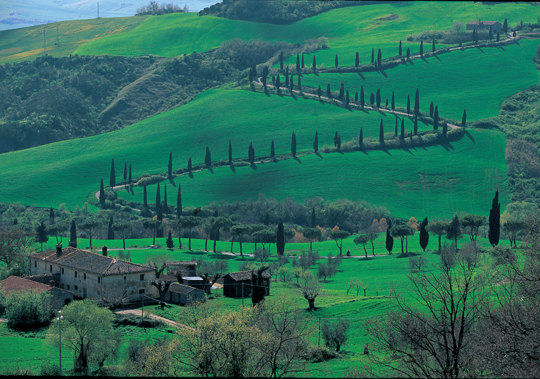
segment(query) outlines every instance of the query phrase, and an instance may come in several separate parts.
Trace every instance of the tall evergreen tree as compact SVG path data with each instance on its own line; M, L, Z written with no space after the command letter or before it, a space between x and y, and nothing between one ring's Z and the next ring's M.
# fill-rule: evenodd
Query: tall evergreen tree
M77 246L77 233L75 220L73 220L71 221L70 232L70 237L69 246L72 247L76 248Z
M434 108L433 100L432 102L431 100L430 107L430 117L433 118Z
M162 211L164 214L169 214L171 213L169 208L168 207L167 190L166 183L164 186L164 198L163 202Z
M392 222L390 218L389 218L388 222L388 226L386 232L386 239L385 244L387 252L388 250L389 255L392 255L392 251L394 242L393 238L391 234Z
M334 137L334 147L337 147L338 136L338 132L336 130Z
M429 242L429 234L426 228L428 224L428 220L427 217L421 222L420 226L419 241L422 248L425 253L425 251Z
M248 159L251 165L252 164L253 166L254 162L255 155L254 150L252 144L252 142L251 141L248 150Z
M248 79L249 83L252 83L254 81L253 70L251 69L250 68L249 73Z
M156 195L155 208L156 214L160 214L162 212L161 207L161 200L160 189L160 185L158 182ZM163 217L160 218L158 215L158 220L161 220Z
M355 104L358 104L358 92L355 92Z
M113 240L115 239L114 235L113 224L113 216L111 216L109 220L108 226L108 230L107 239L109 240Z
M438 106L435 106L435 108L433 117L434 127L433 125L433 130L437 130L439 125L439 117Z
M363 148L363 128L361 127L359 135L358 143L360 148Z
M311 218L311 227L314 228L316 227L316 217L314 207L312 207Z
M363 86L361 86L360 97L360 102L361 108L364 108L365 102L365 98Z
M312 68L315 73L316 70L316 58L314 55L313 58Z
M416 89L415 98L414 113L417 115L419 112L419 105L420 107L419 100L419 90L418 88Z
M371 62L373 65L375 61L374 60L374 48L372 48L371 61Z
M39 244L40 242L41 247L41 251L43 251L43 243L48 241L49 238L47 237L46 228L46 227L43 221L41 221L36 230L36 239Z
M168 177L171 178L172 176L172 152L170 152L168 166Z
M345 104L347 108L348 108L350 100L349 94L349 90L346 91Z
M341 138L338 134L337 145L337 149L340 150L341 150Z
M442 127L442 134L445 138L447 136L448 126L446 121L444 121Z
M414 127L413 131L414 135L417 135L418 129L418 119L417 115L415 115L414 122Z
M125 162L124 171L124 176L123 174L124 182L127 180L127 162Z
M275 85L278 92L280 89L281 84L280 79L280 75L278 74L277 76Z
M130 163L129 168L129 175L128 182L130 186L132 183L132 167Z
M300 72L300 62L299 53L297 53L296 62L296 71L299 72Z
M395 98L394 91L392 91L391 104L391 109L394 110L395 110Z
M229 165L232 165L232 144L231 140L229 140L229 144L228 157Z
M304 68L305 67L304 62L304 53L302 53L301 62L301 68Z
M51 206L49 213L49 225L51 225L55 224L55 216L53 208Z
M320 85L319 84L317 91L317 95L319 99L320 99L322 92Z
M273 161L275 158L274 140L272 140L271 145L271 147L270 156Z
M338 66L338 56L336 53L335 58L335 68L339 67Z
M110 174L110 186L111 188L115 186L116 185L115 178L115 172L114 161L114 157L112 160Z
M301 81L301 75L298 75L298 89L301 93L302 92Z
M506 17L503 24L503 32L506 34L508 31L508 25Z
M492 201L492 206L490 210L489 217L489 226L488 237L490 244L494 247L499 243L500 233L500 204L498 200L498 189Z
M191 156L188 160L187 168L188 172L190 172L191 174L192 168L192 161Z
M423 41L421 41L419 54L420 54L421 57L423 57Z
M330 99L332 98L331 89L330 90L330 85L328 82L327 86L326 93L327 98Z
M372 93L370 95L370 103L372 106L375 105L375 95L376 94Z
M206 147L205 160L205 164L207 168L210 168L212 163L211 158L211 154L208 146Z
M344 82L341 82L340 86L339 99L341 102L344 98L344 93L345 91L344 86Z
M462 127L466 127L466 111L464 108L462 119Z
M179 220L182 215L182 203L181 190L181 186L179 182L178 189L177 200L176 211L177 217Z
M291 153L294 158L296 155L296 137L294 132L292 133L291 146Z
M285 87L288 88L289 86L289 74L288 65L285 70Z
M380 88L377 88L376 95L376 104L377 108L380 108L381 104L381 97Z
M103 179L101 179L99 195L99 198L102 209L103 208L105 207L105 197L104 186Z
M410 48L407 48L406 55L407 60L411 59L410 58Z
M377 60L377 67L378 65L379 69L381 69L382 63L382 54L380 49L378 49Z
M410 95L408 95L407 98L407 114L411 114L410 99Z
M400 39L399 44L399 55L401 58L402 54L402 42Z
M380 123L379 140L379 141L381 145L384 144L384 135L383 124L383 120L381 119Z
M453 218L449 224L446 237L447 239L454 240L456 251L458 248L457 240L461 238L463 234L461 224L457 214L455 214Z
M400 138L403 139L405 138L404 120L405 117L404 116L401 120L401 129Z
M277 255L279 256L283 256L284 254L285 245L284 226L282 222L279 222L277 229L276 237L276 241Z
M356 52L355 61L355 66L356 68L359 67L359 54L360 53Z
M143 206L145 209L148 208L147 194L147 190L146 186L147 185L143 186Z
M318 152L318 134L316 131L315 138L313 144L313 148L316 153Z
M283 53L284 52L280 52L279 58L280 66L280 70L283 70L283 64L284 66L283 58L284 60Z
M396 117L395 122L395 136L397 139L398 133L398 121L399 117Z
M498 30L496 37L496 41L499 42L500 40L500 33Z
M434 53L436 50L435 41L433 38L432 45L432 52Z

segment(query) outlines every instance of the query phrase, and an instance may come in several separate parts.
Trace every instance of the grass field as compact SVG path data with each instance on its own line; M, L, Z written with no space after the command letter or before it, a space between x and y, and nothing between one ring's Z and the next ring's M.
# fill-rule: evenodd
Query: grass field
M0 63L12 63L34 59L39 56L46 54L56 57L67 56L74 53L79 46L92 40L114 34L130 31L142 23L146 17L125 17L123 18L107 18L71 21L66 21L24 28L9 30L0 32ZM56 47L57 25L60 45ZM44 43L43 32L45 32L45 48Z
M355 52L359 51L362 55L361 61L365 63L370 60L371 48L381 48L384 57L397 54L397 41L406 39L407 34L416 33L426 30L449 30L455 22L467 22L478 18L503 21L505 17L512 26L521 20L534 22L530 15L534 10L530 4L501 4L486 6L480 4L436 2L405 3L362 6L337 9L288 25L277 25L231 20L209 16L199 17L194 14L178 14L148 18L141 26L132 31L90 42L82 46L76 51L78 54L141 55L177 56L185 53L200 52L214 48L229 39L238 38L245 40L259 38L270 41L275 40L298 42L321 37L330 38L330 50L316 52L319 65L333 66L335 53L342 55L342 64L353 65ZM389 21L379 20L393 14L398 14L399 18ZM311 63L311 55L307 55L307 62Z
M496 48L469 49L461 51L456 51L425 59L418 59L384 72L367 72L360 75L353 73L333 73L303 76L302 85L316 88L319 84L324 90L328 82L333 90L338 90L341 82L345 82L345 87L350 93L359 92L362 84L368 100L370 94L380 88L382 100L391 99L391 92L395 90L396 106L406 107L407 95L411 96L411 106L414 105L415 90L419 87L422 111L429 112L429 105L432 100L438 106L440 115L461 121L463 109L467 109L467 121L498 116L500 105L505 99L513 94L537 83L540 78L540 73L534 66L532 61L538 47L538 40L521 40L519 44Z

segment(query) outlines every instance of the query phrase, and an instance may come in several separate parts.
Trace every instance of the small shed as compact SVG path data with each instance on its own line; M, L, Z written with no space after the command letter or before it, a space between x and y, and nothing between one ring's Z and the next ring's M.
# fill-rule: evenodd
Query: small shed
M206 299L204 291L201 290L194 287L176 283L172 283L169 289L165 296L166 301L176 304L183 305L188 305L195 301L203 301Z
M224 276L223 279L224 296L229 297L251 297L252 287L251 281L252 275L252 271L244 271L240 272L236 272L230 273ZM265 295L268 296L269 294L270 281L271 275L265 270L262 275L263 275L263 284L265 288ZM244 293L242 294L242 288Z
M182 284L196 288L204 290L204 281L202 277L196 276L189 276L187 277L181 277L179 283Z
M197 262L193 261L166 261L167 273L169 275L176 276L178 275L187 277L196 276L196 272Z

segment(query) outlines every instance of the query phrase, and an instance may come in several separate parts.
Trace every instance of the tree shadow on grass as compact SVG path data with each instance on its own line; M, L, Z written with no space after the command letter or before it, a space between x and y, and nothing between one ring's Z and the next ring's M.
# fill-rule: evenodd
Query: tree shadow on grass
M441 61L441 60L436 53L434 56L437 60Z
M323 159L322 155L318 152L316 152L315 155L320 158Z
M448 151L453 151L455 150L453 146L451 145L449 141L446 140L441 142L441 146L447 150Z
M188 175L192 180L194 177L194 176L192 172L190 171L188 174Z
M207 168L210 173L213 174L214 174L214 172L212 168L213 167L209 167Z
M497 48L502 49L500 50L506 51L502 46L498 45L497 44Z
M388 78L388 76L384 70L380 70L379 72L386 78Z
M364 75L360 72L357 72L358 76L361 76L359 77L363 80L365 80L365 79Z
M368 261L376 259L375 257L370 256L366 257L358 258L358 261Z
M236 170L233 164L230 164L229 166L232 172L235 173L236 173Z
M474 137L466 130L464 130L464 134L474 143L476 143Z
M387 146L383 146L381 149L381 151L382 151L390 156L392 156L392 155L386 147Z
M429 61L427 61L425 57L421 57L421 60L425 62L425 63L429 63Z
M294 158L295 162L296 161L301 164L302 164L301 160L296 156Z
M407 258L416 256L420 255L420 254L412 252L408 252L410 253L401 253L395 258Z
M376 110L378 111L378 113L385 117L387 116L387 112L385 112L380 109Z
M257 170L259 168L254 164L250 164L250 168L253 170Z
M185 253L193 255L203 255L207 253L203 251L195 251L191 250L189 251L185 251Z
M174 178L170 177L169 176L169 181L172 186L176 187L176 185L174 181Z
M484 54L486 53L478 46L475 47Z

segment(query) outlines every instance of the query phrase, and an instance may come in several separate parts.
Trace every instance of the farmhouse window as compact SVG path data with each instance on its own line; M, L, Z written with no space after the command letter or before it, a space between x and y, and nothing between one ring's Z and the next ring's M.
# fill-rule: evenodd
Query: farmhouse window
M84 273L83 276L84 276L83 279L86 280L86 273Z
M70 289L70 285L68 283L67 287L68 291Z
M61 283L61 288L64 289L64 283Z
M52 265L50 265L50 272L52 272Z
M145 289L139 289L139 294L144 294L145 293Z
M37 267L37 261L34 261L35 264L34 267Z
M76 290L78 290L78 286L76 285L74 285L74 290L78 291Z
M125 283L126 280L126 276L123 277Z
M98 277L98 283L101 283L101 279L102 278Z
M76 270L75 272L75 277L76 279L78 274Z
M61 268L61 273L64 274L64 268Z
M144 279L144 274L140 274L140 280L143 281Z

